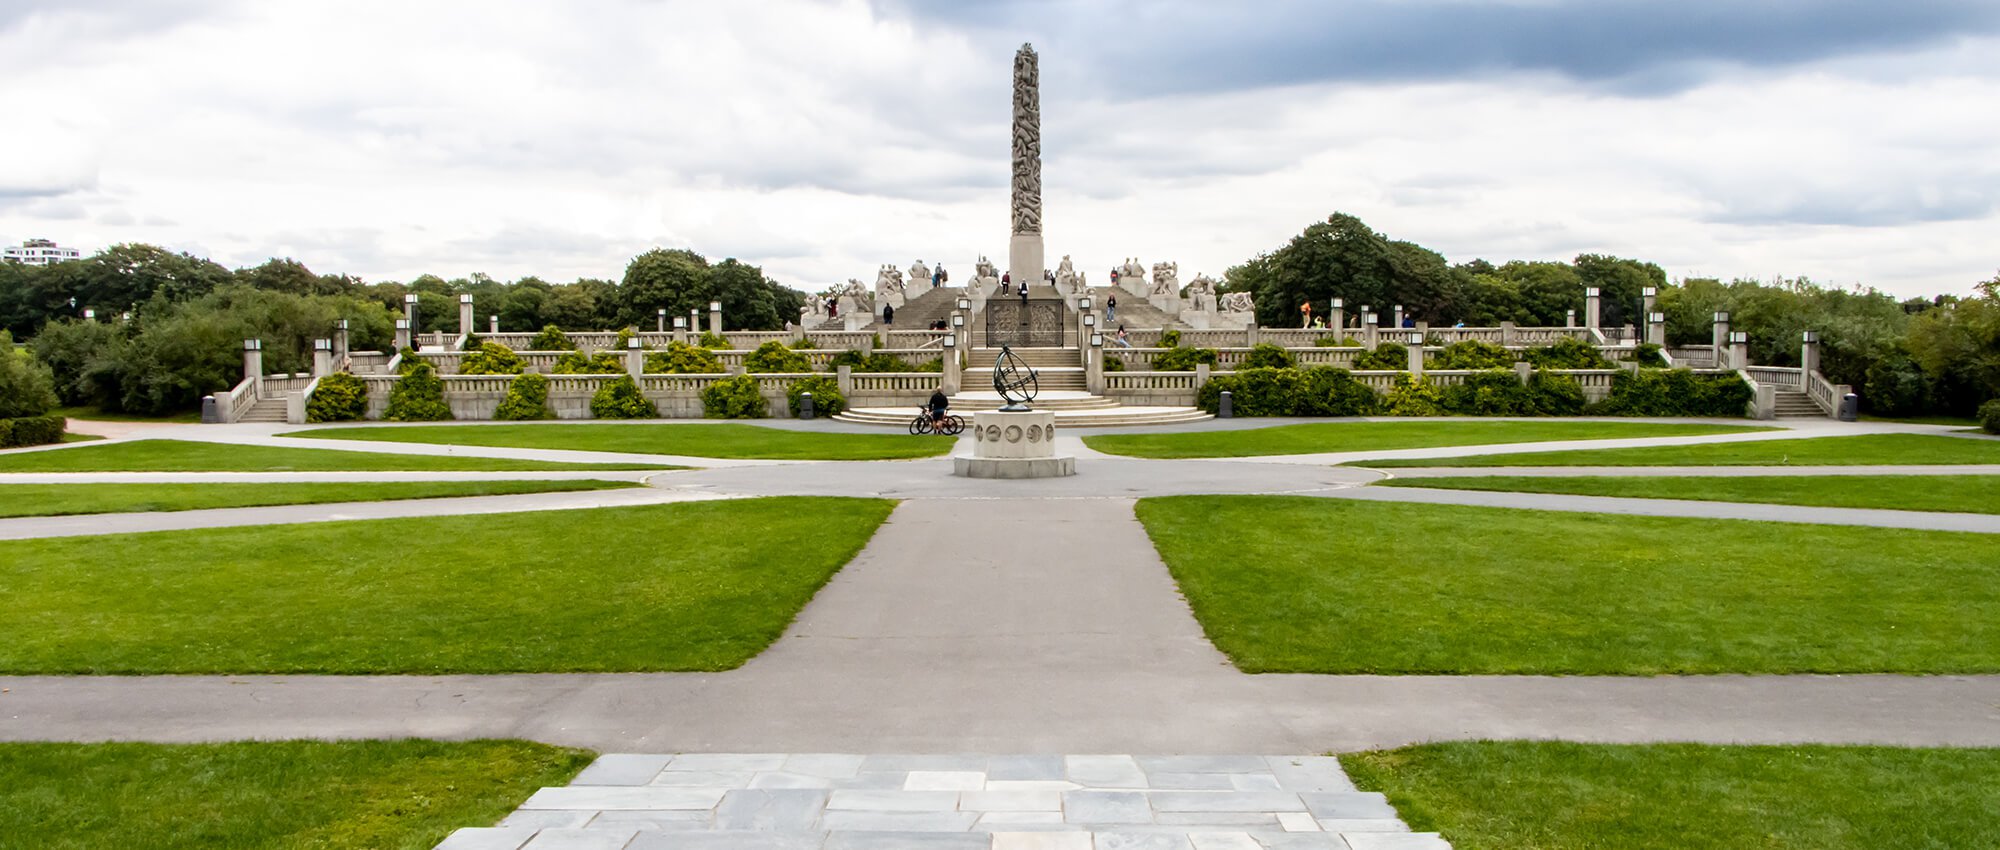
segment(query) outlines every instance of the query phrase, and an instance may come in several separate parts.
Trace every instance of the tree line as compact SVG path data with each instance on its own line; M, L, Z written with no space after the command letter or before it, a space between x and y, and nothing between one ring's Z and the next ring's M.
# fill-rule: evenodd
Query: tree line
M1570 309L1582 324L1586 287L1600 289L1602 326L1644 325L1642 290L1658 289L1657 311L1665 313L1669 345L1708 344L1715 312L1730 312L1732 330L1748 333L1752 360L1760 365L1799 366L1804 331L1821 334L1821 370L1831 381L1855 387L1868 411L1883 415L1906 416L1936 413L1968 416L1986 399L2000 398L2000 275L1977 285L1971 298L1948 295L1900 300L1872 288L1845 289L1821 286L1805 278L1771 280L1691 278L1672 282L1654 262L1586 253L1569 262L1511 261L1497 265L1481 258L1453 265L1435 251L1376 232L1355 216L1339 213L1310 225L1283 245L1229 269L1219 291L1254 293L1258 323L1271 327L1297 327L1302 304L1311 303L1314 315L1326 315L1332 298L1342 298L1350 316L1364 304L1385 315L1398 304L1408 317L1438 325L1494 326L1506 320L1524 326L1562 326Z

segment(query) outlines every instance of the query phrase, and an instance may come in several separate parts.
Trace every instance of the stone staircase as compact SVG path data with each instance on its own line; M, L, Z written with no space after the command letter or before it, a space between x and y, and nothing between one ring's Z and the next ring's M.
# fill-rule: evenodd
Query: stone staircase
M259 399L237 422L282 423L287 422L287 401L281 396L278 397Z
M1774 397L1774 413L1776 418L1825 418L1829 415L1806 392L1785 390L1776 390Z
M601 756L568 786L542 788L497 826L459 829L436 850L514 850L542 848L779 848L807 850L1083 848L1290 848L1294 850L1451 850L1437 833L1414 833L1382 794L1357 791L1336 758L1320 756L942 755L612 754Z

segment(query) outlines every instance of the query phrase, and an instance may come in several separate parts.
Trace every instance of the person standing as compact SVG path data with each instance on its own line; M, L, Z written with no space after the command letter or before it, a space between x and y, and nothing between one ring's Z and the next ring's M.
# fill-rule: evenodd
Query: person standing
M932 285L934 289L941 287L946 283L948 277L942 264L940 264L934 268L932 279Z
M1011 272L1003 272L1001 280L1000 294L1005 295L1009 293L1011 278Z
M882 311L882 315L883 325L887 328L893 326L893 317L895 312L893 306L885 304Z
M1025 306L1028 301L1028 288L1025 284L1018 288L1019 298L1022 305Z
M1300 310L1302 317L1302 328L1309 327L1311 323L1312 311L1310 302L1305 302L1301 304Z
M829 298L826 303L827 307L827 311L829 318L837 318L838 304L838 298Z
M1108 294L1106 305L1106 321L1109 322L1115 321L1115 313L1117 305L1117 298L1115 294ZM1115 276L1115 270L1113 284L1115 288L1116 283Z

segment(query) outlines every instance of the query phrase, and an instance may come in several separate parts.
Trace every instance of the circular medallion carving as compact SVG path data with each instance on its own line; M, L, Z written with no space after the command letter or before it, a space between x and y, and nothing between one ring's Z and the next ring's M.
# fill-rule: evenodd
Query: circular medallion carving
M1007 442L1014 443L1020 442L1022 437L1022 429L1016 425L1008 425L1005 430L1005 437Z
M1039 442L1041 438L1041 427L1038 425L1030 425L1027 430L1027 434L1028 442L1032 443Z
M986 429L986 441L999 442L1000 438L1000 426L996 425L989 425Z

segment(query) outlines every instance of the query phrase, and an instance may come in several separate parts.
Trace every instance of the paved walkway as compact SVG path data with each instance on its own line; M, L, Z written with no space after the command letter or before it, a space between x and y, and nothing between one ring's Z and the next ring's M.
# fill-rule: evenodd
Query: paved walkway
M438 850L512 850L546 848L734 848L1002 850L1205 850L1212 848L1320 850L1450 850L1436 834L1413 834L1381 794L1356 792L1336 759L1323 757L1070 755L1052 756L775 754L603 755L567 786L541 789L497 827L458 830Z
M1406 467L1380 469L1388 478L1527 477L1613 477L1636 478L1659 477L1813 477L1912 475L1921 476L1970 475L2000 475L2000 465L1845 465L1841 466L1581 466L1559 467Z

